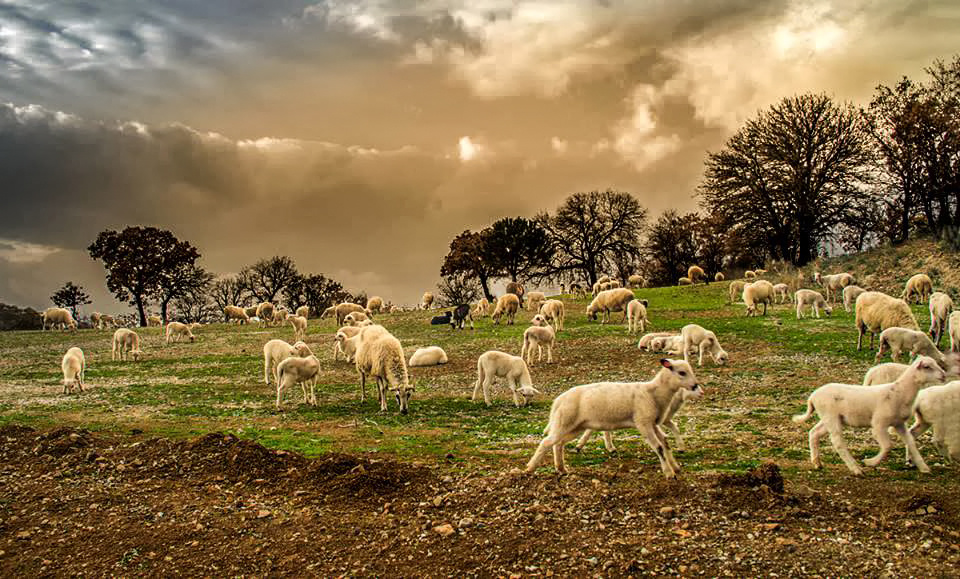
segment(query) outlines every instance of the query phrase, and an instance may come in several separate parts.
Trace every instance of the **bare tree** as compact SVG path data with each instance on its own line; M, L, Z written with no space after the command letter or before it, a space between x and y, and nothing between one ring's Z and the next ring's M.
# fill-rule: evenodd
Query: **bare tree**
M272 302L286 290L290 284L296 281L299 275L293 260L286 256L276 256L261 260L243 270L240 277L248 291L255 297L258 302Z
M469 304L478 299L481 293L477 280L471 276L465 273L459 273L444 277L438 285L439 304L443 307L450 307L465 304Z
M246 289L244 284L235 276L228 276L216 280L211 284L210 291L210 296L219 311L222 313L228 305L242 306L248 305L249 294Z

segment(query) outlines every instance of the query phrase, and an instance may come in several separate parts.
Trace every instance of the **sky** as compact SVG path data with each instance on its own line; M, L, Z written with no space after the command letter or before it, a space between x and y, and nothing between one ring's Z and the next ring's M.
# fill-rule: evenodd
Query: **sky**
M840 100L866 105L878 84L892 84L902 77L921 78L934 59L952 59L960 45L960 4L952 0L906 1L880 0L418 0L74 0L0 0L0 301L38 308L68 279L84 286L95 298L90 310L125 311L106 291L103 268L85 252L100 231L134 225L161 226L199 247L205 268L223 276L271 255L291 255L301 271L322 274L397 303L414 303L439 280L439 268L451 239L463 230L481 228L502 217L552 212L571 193L612 188L633 193L654 217L666 209L694 210L706 153L719 150L741 123L787 95L822 91Z

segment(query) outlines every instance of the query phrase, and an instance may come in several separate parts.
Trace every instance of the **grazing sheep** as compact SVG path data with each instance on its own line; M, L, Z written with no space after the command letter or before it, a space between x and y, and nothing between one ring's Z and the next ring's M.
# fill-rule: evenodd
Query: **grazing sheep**
M447 363L448 359L447 355L443 349L437 346L430 346L417 349L411 357L408 363L408 367L420 367L441 365Z
M909 278L905 285L905 288L901 295L901 299L904 299L908 303L912 303L915 295L917 299L917 303L922 303L926 301L932 292L932 281L927 274L920 273Z
M539 313L549 322L550 322L558 333L563 330L565 314L565 308L562 300L551 299L544 302L540 307Z
M915 421L909 431L915 440L932 426L934 444L945 460L960 460L960 381L953 381L944 385L928 387L918 393L913 408L913 413ZM910 458L908 453L908 462Z
M112 351L111 360L126 360L128 350L134 361L139 361L142 355L140 348L140 337L135 331L125 328L119 328L114 332L112 343Z
M532 325L524 331L522 346L520 355L527 361L528 365L532 365L533 348L537 346L538 354L537 359L538 363L542 360L543 348L546 347L547 351L547 363L552 363L552 350L555 343L556 333L543 316L537 313L531 320Z
M545 293L538 291L533 291L526 294L527 302L526 306L527 311L539 311L539 307L546 299Z
M304 342L299 341L292 345L280 339L272 339L265 344L263 348L264 366L264 381L268 386L270 382L271 369L274 377L274 382L279 383L275 366L284 360L291 357L305 357L314 354Z
M499 324L501 317L507 316L507 324L514 325L514 320L517 312L520 306L520 301L517 295L507 293L498 298L492 317L495 324Z
M281 361L276 367L277 389L276 408L279 412L283 393L285 389L299 383L303 391L305 403L317 406L315 389L320 369L319 361L316 356L311 354L305 357L289 357ZM307 390L309 384L309 396Z
M611 281L612 281L612 279L609 275L605 274L602 274L597 280L598 283L607 283Z
M778 283L773 286L774 297L777 298L777 302L782 304L790 300L789 287L786 283Z
M357 337L363 328L359 326L344 326L338 330L335 336L335 341L333 351L333 355L334 361L338 360L339 355L343 354L347 362L353 362L358 342L352 338Z
M441 315L435 316L431 319L431 325L444 325L452 323L452 311L445 311Z
M737 302L737 297L742 295L743 290L746 285L745 281L736 280L731 282L729 289L730 303L732 304Z
M628 383L604 382L577 386L557 396L552 403L549 421L544 431L545 437L526 466L526 472L534 472L548 451L553 450L554 464L558 473L566 473L564 445L586 430L609 431L636 427L659 458L662 471L667 478L675 478L680 468L673 456L665 435L659 426L670 407L674 396L682 389L694 391L700 388L692 368L686 361L662 359L660 363L662 367L652 381Z
M667 337L677 335L671 332L656 332L643 335L638 342L637 348L645 351L650 349L652 340L661 337Z
M639 326L640 333L645 332L646 324L650 322L647 317L647 311L646 307L648 304L647 300L632 299L627 305L627 311L628 333L635 334Z
M912 435L906 427L906 422L911 416L915 399L920 388L925 384L941 382L945 379L945 373L932 358L922 356L917 358L897 380L889 384L868 387L836 383L826 384L818 388L808 397L806 413L792 417L795 422L804 422L816 411L821 420L809 431L810 459L815 468L822 468L818 443L825 434L829 434L833 447L851 472L855 475L862 475L862 470L848 450L842 434L843 426L871 427L873 437L881 448L877 455L864 461L865 466L875 466L884 459L889 452L892 443L887 429L892 427L906 444L909 456L921 472L931 472L917 449Z
M257 307L256 316L260 321L260 325L263 326L269 325L273 320L275 308L273 304L269 302L262 302Z
M490 302L486 298L482 298L474 305L473 316L479 318L486 317L490 315Z
M924 332L898 327L892 327L883 331L880 335L876 361L881 359L889 349L892 361L897 362L901 352L907 352L910 356L921 355L933 358L943 369L947 369L947 360Z
M345 316L342 321L343 325L353 326L358 324L369 320L367 314L362 311L353 311Z
M469 320L470 324L470 329L474 330L474 324L470 306L469 304L462 304L455 307L452 313L451 327L463 330L466 321Z
M707 281L707 277L703 269L696 265L691 265L688 269L686 277L694 284L702 280L706 285Z
M92 326L98 329L103 329L100 327L101 319L101 313L97 312L93 312L90 316L90 322Z
M772 304L773 296L773 285L769 282L765 280L759 280L755 282L745 285L742 294L742 298L747 307L746 312L747 317L757 315L757 305L763 303L763 315L767 315L767 310L768 304Z
M52 329L58 327L65 330L68 329L73 330L77 330L77 324L70 311L64 308L51 307L45 310L42 314L43 330L47 329L48 323Z
M306 317L293 315L289 317L288 320L293 328L294 332L294 340L305 340L308 325L308 321Z
M857 349L861 350L863 333L870 332L870 346L872 350L875 335L890 327L901 327L916 330L920 330L917 322L909 306L904 300L891 297L881 292L867 291L857 297L855 304L855 325L858 331Z
M477 367L478 378L475 384L471 400L476 400L481 388L486 405L491 406L490 386L496 377L505 378L513 396L513 400L516 407L526 406L534 395L541 393L533 387L528 367L522 357L514 356L501 351L493 350L484 353L478 358Z
M721 282L725 280L725 275L721 272L717 272L714 277L715 282Z
M374 313L381 313L383 306L383 301L381 297L377 296L369 297L366 303L366 309Z
M909 364L890 362L877 365L869 369L865 374L863 382L863 386L870 386L880 384L887 384L895 381L909 368Z
M113 316L108 314L104 314L99 312L93 312L90 317L92 326L100 330L101 330L108 326L112 327L116 327L116 322Z
M603 314L602 324L608 323L610 312L624 312L622 322L626 321L626 307L629 302L634 299L634 295L631 290L624 288L617 288L599 292L586 309L586 313L589 319L593 320L597 320L597 313L602 312Z
M678 280L677 286L684 286L691 285L694 283L693 282L690 278L686 277L680 277Z
M295 310L295 314L298 316L309 319L310 315L310 308L307 304L299 307Z
M171 322L166 326L165 335L165 343L169 344L169 343L173 337L175 341L179 342L181 338L186 337L191 342L195 342L195 337L192 332L190 326L179 322Z
M935 292L929 296L929 310L931 318L931 324L929 332L935 344L939 347L942 336L947 325L948 318L953 308L953 302L949 295L942 292Z
M147 319L147 327L159 327L163 326L163 319L158 315L150 315Z
M70 347L63 357L61 365L63 373L63 393L66 394L75 388L83 393L83 385L85 374L85 358L82 350L77 347Z
M426 310L430 309L434 300L434 296L432 292L427 291L423 294L420 305L420 309Z
M744 279L755 279L757 278L757 274L752 270L748 270L744 272Z
M324 319L331 316L336 316L336 306L330 306L323 311L319 317L319 319Z
M845 287L856 283L855 277L851 274L845 272L837 274L815 276L815 280L826 290L826 298L830 301L835 302L836 298Z
M365 309L358 304L348 302L344 302L335 306L334 311L337 325L340 326L344 325L344 321L345 317L352 313L357 312L364 313L366 317Z
M637 274L633 274L628 277L628 283L631 288L643 288L646 284L645 279L641 275Z
M247 314L248 318L252 318L256 317L257 311L258 306L256 305L244 308L245 313Z
M702 366L703 362L704 353L708 352L716 364L721 365L725 364L728 359L728 355L721 347L715 333L696 324L688 324L681 329L681 335L682 341L681 347L685 362L690 362L689 358L690 352L696 349L699 355L698 366Z
M806 307L810 308L816 318L820 318L820 311L822 308L827 315L832 315L832 307L827 303L822 294L813 290L805 289L801 289L794 293L794 297L796 304L796 315L798 320L803 318L803 312Z
M844 307L845 311L850 312L855 304L857 297L868 290L856 285L847 285L843 290L842 294Z
M365 387L367 378L372 377L376 379L378 390L378 397L382 413L387 410L387 389L393 391L402 415L408 413L409 400L414 390L409 381L408 371L401 343L382 326L375 325L366 327L361 331L354 363L361 378L361 401L365 400Z
M281 325L285 323L289 318L291 314L286 309L281 307L276 309L273 314L272 321L273 325Z
M237 306L229 305L224 310L225 319L227 323L231 323L235 321L240 325L244 324L249 322L249 318L244 309Z
M571 293L578 299L585 298L587 294L586 290L581 284L577 283L572 283L570 289Z
M960 351L960 311L950 314L948 321L948 331L950 339L950 352L956 352Z

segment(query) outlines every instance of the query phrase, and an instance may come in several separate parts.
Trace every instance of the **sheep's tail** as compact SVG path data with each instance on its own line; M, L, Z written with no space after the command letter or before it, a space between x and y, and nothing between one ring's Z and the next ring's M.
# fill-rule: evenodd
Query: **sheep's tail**
M806 412L803 414L794 415L791 419L795 422L800 423L804 422L810 418L814 411L814 406L812 398L808 398Z

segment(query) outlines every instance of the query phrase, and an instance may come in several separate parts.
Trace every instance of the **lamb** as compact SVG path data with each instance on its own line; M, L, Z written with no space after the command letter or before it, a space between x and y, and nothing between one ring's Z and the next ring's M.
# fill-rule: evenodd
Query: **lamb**
M489 316L490 312L490 302L486 298L482 298L475 304L473 312L473 317L480 318Z
M956 352L960 351L960 312L954 312L950 314L948 321L948 331L950 339L950 352Z
M101 321L101 313L97 312L93 312L90 316L90 322L92 326L98 329L103 329L100 327Z
M411 357L408 363L408 367L420 367L441 365L448 363L448 357L444 350L437 346L428 346L430 347L418 348Z
M112 351L111 360L126 360L128 350L134 361L138 361L142 355L140 348L140 337L135 331L125 328L119 328L114 332L112 343Z
M102 330L103 329L108 326L115 327L116 323L114 317L111 315L98 312L93 312L90 317L92 326Z
M360 334L355 359L356 368L361 377L361 403L365 398L365 388L367 377L376 378L378 389L378 397L382 413L387 410L387 389L393 391L402 415L408 413L409 400L414 390L409 381L409 377L402 347L399 341L382 326L374 325L363 328Z
M383 309L383 301L381 297L377 296L373 296L367 299L366 305L366 309L374 313L380 313Z
M782 304L789 300L790 300L789 287L786 283L778 283L773 286L774 297L777 298L778 302Z
M905 299L908 303L912 303L915 295L917 298L917 303L922 303L927 300L932 292L932 281L927 274L919 273L909 278L905 285L905 288L901 295L901 299Z
M611 281L612 281L612 279L609 275L605 274L602 274L597 280L598 283L607 283Z
M229 305L224 310L225 321L228 323L235 321L240 325L244 324L249 322L249 318L244 309L237 306Z
M644 278L638 274L633 274L628 277L628 283L631 288L640 288L644 287L646 283Z
M676 335L671 332L656 332L643 335L638 342L637 349L648 351L651 347L651 342L655 339L661 337L667 337Z
M426 310L430 309L431 306L434 300L434 295L428 291L423 294L420 305L420 309Z
M647 300L632 299L627 305L628 334L636 333L638 325L640 332L645 332L646 324L650 322L647 318L647 312L646 308L648 304Z
M474 328L473 318L471 312L470 304L462 304L455 307L453 311L450 323L453 328L463 329L466 321L469 320L470 324L470 329L473 330Z
M77 347L72 347L67 350L62 360L61 366L63 373L63 393L66 394L75 388L83 393L83 385L85 374L85 358L82 350Z
M688 363L690 362L689 358L690 352L695 348L699 354L698 366L702 366L703 362L704 353L708 352L716 364L721 365L725 364L728 359L728 355L721 347L715 333L696 324L688 324L681 329L681 334L682 342L681 347L684 359Z
M64 329L77 330L77 324L70 311L64 308L51 307L45 310L42 314L43 331L47 329L48 323L52 329L57 327Z
M934 444L943 457L947 460L960 460L960 381L953 381L943 385L929 387L919 392L914 403L913 410L915 421L910 429L910 433L915 440L932 426Z
M683 389L679 391L673 398L659 425L669 428L675 439L675 446L676 450L681 451L685 450L685 444L679 429L676 424L672 419L687 401L695 400L702 396L703 390L699 388L693 391ZM579 440L573 451L580 452L587 442L594 431L590 430L586 430ZM616 452L616 448L613 443L611 431L605 431L603 434L604 443L608 452Z
M335 336L335 342L333 350L333 355L334 361L338 360L339 354L343 354L347 362L353 362L358 341L353 339L358 336L363 327L357 326L346 326L339 329Z
M525 293L525 287L519 283L512 281L507 283L504 293L516 295L520 304L522 307Z
M362 311L353 311L345 316L342 321L342 323L349 326L353 326L358 324L369 320L367 314Z
M179 342L182 337L188 338L190 342L195 342L195 337L192 332L190 327L185 324L178 322L171 322L166 326L165 337L165 343L169 344L171 338L175 338L175 341Z
M507 324L514 325L514 320L517 312L520 306L520 300L515 294L507 293L498 298L492 317L495 324L499 324L501 317L506 316L507 320Z
M553 326L558 333L563 330L565 314L565 307L561 300L551 299L544 302L540 307L539 313Z
M299 341L292 345L280 339L272 339L265 344L263 348L264 364L264 380L265 384L270 385L270 380L271 370L273 370L274 381L279 384L279 380L277 376L277 372L274 366L291 357L306 357L314 354L304 342Z
M693 282L690 278L686 277L680 277L678 280L677 286L682 286L691 285L694 283Z
M929 296L929 310L931 318L931 324L929 332L935 344L939 347L943 333L946 327L948 318L953 308L953 302L950 296L942 292L935 292Z
M881 360L888 349L891 354L891 359L896 363L902 350L912 355L921 355L933 358L944 369L948 368L946 359L926 334L920 331L897 327L892 327L885 330L880 334L879 345L875 361Z
M305 402L314 406L317 405L315 389L320 369L319 361L316 356L311 354L305 357L289 357L281 361L277 366L277 389L276 408L279 412L283 393L285 389L299 383L303 391ZM307 389L308 384L310 390L308 396Z
M714 277L715 282L721 282L725 280L725 275L721 272L717 272Z
M289 317L288 320L293 328L294 332L294 340L306 340L306 333L308 325L308 321L306 317L294 315Z
M541 393L533 387L528 367L522 357L514 356L507 353L495 350L484 352L478 359L477 366L478 377L475 384L471 400L476 400L482 387L484 400L487 406L491 406L490 386L496 377L505 378L513 396L513 400L516 407L526 406L534 395Z
M683 352L683 338L679 335L669 335L665 336L659 336L652 339L649 346L649 351L654 352L662 352L674 355L681 355Z
M598 312L603 312L603 317L602 324L608 323L610 312L624 312L622 322L626 321L626 307L629 302L634 299L634 295L631 290L624 288L618 288L616 289L606 290L599 292L586 309L586 313L589 319L596 320Z
M539 306L546 300L545 293L538 291L532 291L527 294L527 300L526 309L529 311L539 311Z
M746 283L740 280L736 280L731 282L729 288L730 304L736 303L737 299L737 296L741 296Z
M662 367L652 381L628 383L604 382L577 386L561 394L553 401L548 424L544 431L546 435L525 468L528 473L535 470L549 450L553 449L554 463L558 473L566 473L564 445L585 430L609 431L627 428L637 428L657 455L664 475L668 478L675 478L680 468L660 427L674 397L681 389L693 391L700 388L692 368L686 361L663 359L659 361Z
M163 324L163 319L158 315L150 315L147 319L147 327L161 327Z
M843 290L842 296L845 311L850 312L856 301L857 297L868 290L856 285L847 285Z
M537 313L530 322L534 325L527 328L524 332L520 356L524 358L529 366L533 364L533 348L537 346L538 354L537 362L542 361L543 348L546 347L547 351L547 363L552 363L552 351L556 337L556 333L543 316Z
M802 319L805 307L809 307L813 312L816 318L820 318L821 307L827 315L832 315L832 309L821 294L813 290L805 289L801 289L795 292L796 310L797 319Z
M295 315L305 318L309 319L310 309L309 305L304 305L299 307L295 311Z
M256 306L252 306L244 308L245 313L247 314L248 318L252 318L256 317L257 311L258 306L254 305Z
M334 312L336 319L337 326L343 326L345 317L350 314L356 312L364 313L366 315L364 308L358 304L346 302L334 306Z
M755 279L757 278L757 274L753 271L752 270L748 270L744 272L744 279Z
M623 287L620 281L618 280L612 280L608 282L607 283L607 289L611 289Z
M260 321L261 327L270 324L273 320L275 307L271 302L261 302L257 307L256 316Z
M757 314L757 305L762 303L764 307L763 311L763 315L767 315L767 310L768 304L772 304L773 296L773 285L769 282L765 280L759 280L755 282L745 285L742 294L743 300L747 307L746 312L746 316L753 316Z
M703 269L696 265L691 265L688 269L686 277L690 279L691 283L695 284L702 279L703 283L707 283L707 278L706 274Z
M273 325L281 325L289 319L290 315L289 311L282 307L275 309L273 314L272 321Z
M877 365L869 369L865 374L863 382L863 386L870 386L880 384L887 384L895 381L909 368L909 364L890 362Z
M809 432L810 459L815 468L822 468L819 450L819 441L824 435L829 433L832 445L853 475L862 475L862 469L850 453L842 436L843 425L855 427L871 427L873 436L881 448L877 455L864 461L864 465L872 467L880 463L889 453L891 442L888 428L892 427L905 442L909 456L921 472L931 472L918 451L912 435L906 427L906 422L912 414L913 406L919 390L924 384L942 382L945 378L945 373L932 358L920 355L896 381L889 384L868 387L836 383L825 384L817 389L808 397L806 413L792 417L795 422L804 422L816 411L821 419Z
M856 283L854 276L844 272L844 273L822 276L815 278L826 291L828 300L836 302L835 295L842 291L846 287Z
M920 330L917 322L909 306L904 300L891 297L881 292L867 291L857 297L855 304L855 324L858 331L857 349L860 350L862 346L862 339L865 332L870 331L870 346L872 349L875 335L890 327L901 327L916 330Z
M323 311L319 317L319 319L324 319L331 316L336 316L336 305L327 308Z

